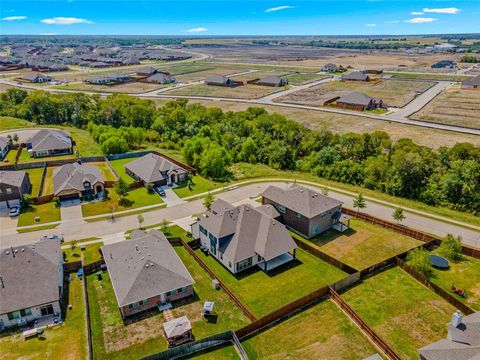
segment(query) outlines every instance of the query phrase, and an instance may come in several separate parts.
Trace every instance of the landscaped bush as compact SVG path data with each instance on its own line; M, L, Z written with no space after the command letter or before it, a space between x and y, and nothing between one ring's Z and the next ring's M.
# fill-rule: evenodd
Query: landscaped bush
M433 274L433 268L429 260L429 255L428 251L422 248L418 248L411 250L408 254L407 259L408 263L413 269L422 274L429 279Z
M439 254L453 261L460 261L462 258L462 241L460 236L456 237L449 233L442 241L440 246L438 250Z

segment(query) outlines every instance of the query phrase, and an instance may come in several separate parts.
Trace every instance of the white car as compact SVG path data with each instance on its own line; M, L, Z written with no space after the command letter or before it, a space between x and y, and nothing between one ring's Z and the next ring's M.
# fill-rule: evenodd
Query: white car
M9 216L12 217L18 216L20 212L20 207L18 206L14 206L9 209Z
M48 235L43 238L50 240L59 239L62 244L64 242L64 238L62 236L53 234L52 235Z

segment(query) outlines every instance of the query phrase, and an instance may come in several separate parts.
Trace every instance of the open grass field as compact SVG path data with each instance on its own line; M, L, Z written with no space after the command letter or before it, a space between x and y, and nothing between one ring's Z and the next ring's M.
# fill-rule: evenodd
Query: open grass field
M347 359L362 359L377 352L374 347L360 331L331 300L325 300L264 330L242 342L244 348L251 359Z
M309 240L312 243L318 246L320 250L356 269L361 270L391 257L409 250L414 247L420 246L422 242L376 225L372 224L356 219L350 219L350 229L342 233L332 229Z
M341 295L365 321L369 325L404 359L418 359L417 349L430 343L444 338L447 333L447 325L455 309L455 308L433 292L426 288L409 275L399 268L395 267L365 280Z
M124 158L126 159L111 160L109 161L111 165L120 178L121 178L128 184L133 183L134 179L129 175L125 172L125 165L137 159L138 158Z
M331 132L343 134L349 132L355 132L360 133L377 131L384 131L388 133L392 139L397 140L405 137L410 138L418 144L435 148L442 146L452 146L458 142L470 142L480 147L480 137L475 135L457 133L446 131L416 127L401 124L375 120L363 117L311 110L291 108L272 105L261 105L270 113L276 112L313 130L329 129ZM249 104L232 101L190 100L189 103L198 103L208 107L218 107L226 111L238 111L245 110L253 105ZM155 99L156 103L163 104L169 100L164 99Z
M480 91L476 90L463 90L457 89L448 90L444 91L436 97L420 111L412 115L411 118L421 120L456 125L480 129Z
M266 70L262 71L255 71L245 74L232 77L232 79L233 79L237 81L242 81L244 82L256 79L260 79L271 76L281 76L288 75L288 71L276 70Z
M72 304L72 309L66 309L65 323L45 330L45 334L46 340L41 340L36 337L26 340L22 337L21 332L5 336L0 338L0 342L1 356L3 360L25 359L36 360L50 359L59 360L70 360L87 359L87 342L84 299L82 280L81 282L73 273L70 277L74 280L67 284L64 290L69 294L65 299L65 304Z
M216 66L206 67L204 70L192 72L188 72L181 74L175 76L177 83L181 83L192 82L203 80L209 75L215 75L213 74L224 75L230 75L248 70L249 69L230 67L227 65L222 65L220 66Z
M166 349L168 344L164 338L162 324L165 320L163 314L152 311L152 314L125 326L121 317L108 273L103 273L103 280L99 281L95 275L87 277L89 297L91 312L91 318L94 353L95 359L136 359ZM187 299L176 302L173 309L174 317L186 315L192 323L193 333L197 339L246 325L248 321L241 312L229 299L225 293L213 289L211 285L211 279L187 252L183 247L174 247L188 269L195 281L194 294ZM218 321L209 323L202 319L201 312L205 300L214 301L218 315Z
M386 74L390 75L394 78L418 79L437 80L442 80L461 81L468 77L466 76L450 74L432 74L412 73L392 72L390 73L386 72ZM434 69L429 70L430 71Z
M26 209L22 209L22 210L18 218L17 226L23 226L39 224L53 222L61 220L61 216L60 209L56 207L54 203L53 202L40 205L33 205ZM36 222L35 219L36 216L40 217L40 221Z
M422 93L430 87L433 83L421 81L385 80L377 80L369 82L341 81L333 81L316 86L283 96L276 100L282 102L296 103L317 106L323 106L324 102L332 98L345 95L353 91L361 92L373 97L381 98L388 106L398 107L402 107L415 98L416 95Z
M297 259L285 265L266 273L256 266L246 270L236 275L232 274L212 256L205 256L200 250L196 251L201 258L214 272L239 298L256 316L260 317L298 298L324 286L337 281L346 276L344 272L321 260L307 252L297 247L296 251Z
M235 87L214 86L202 84L187 86L166 92L170 95L191 96L223 97L230 98L251 99L258 98L283 90L283 87L274 87L255 85L248 84L246 85Z
M25 171L29 174L29 178L32 186L31 193L32 197L37 197L38 194L40 189L40 184L44 169L43 167L41 168L34 168L26 170Z
M20 119L13 117L4 116L0 116L0 131L4 131L14 129L26 128L31 127L31 123L25 120Z
M285 76L287 80L288 80L290 85L300 85L309 83L318 80L326 78L327 76L322 74L310 73L293 73L286 76Z
M194 195L205 192L221 188L223 183L216 182L212 180L203 177L199 175L192 176L192 184L189 188L186 183L172 189L181 198Z
M143 187L128 191L127 199L131 202L131 206L122 206L118 204L119 197L113 188L108 189L109 193L109 200L82 204L82 213L84 217L111 213L113 208L115 212L120 211L138 208L140 207L158 204L159 205L163 202L160 196L155 193L151 194Z
M170 74L174 75L178 75L192 73L209 70L215 68L215 64L201 63L192 63L190 64L177 65L168 67L162 67L162 70L168 71Z

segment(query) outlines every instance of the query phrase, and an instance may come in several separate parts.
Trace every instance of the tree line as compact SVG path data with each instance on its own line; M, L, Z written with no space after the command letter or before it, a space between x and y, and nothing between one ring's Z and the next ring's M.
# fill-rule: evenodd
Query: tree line
M159 147L179 150L188 164L195 167L204 176L220 180L229 178L229 165L239 162L267 165L275 169L300 171L313 174L327 179L360 186L393 195L421 201L430 205L440 205L480 215L480 148L468 143L458 143L451 147L442 147L437 150L416 144L410 139L405 138L394 141L384 132L334 134L326 129L315 131L307 129L277 113L269 114L262 108L252 107L244 111L231 111L225 112L218 108L208 108L198 104L189 104L187 100L177 99L157 108L153 101L118 94L102 98L79 93L59 94L36 91L28 93L18 89L10 89L0 95L0 115L17 117L41 124L66 124L89 130L106 154L120 153L139 148L146 142Z

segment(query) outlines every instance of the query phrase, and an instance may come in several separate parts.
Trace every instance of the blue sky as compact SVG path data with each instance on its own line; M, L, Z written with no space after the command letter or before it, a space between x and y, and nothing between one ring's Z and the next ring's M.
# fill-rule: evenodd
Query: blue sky
M410 34L465 33L480 32L480 0L461 1L457 0L353 0L267 1L259 0L235 1L219 1L147 0L141 1L119 0L69 0L57 1L39 0L35 1L11 0L1 0L0 15L0 34L55 34L158 35L338 35L361 34Z

